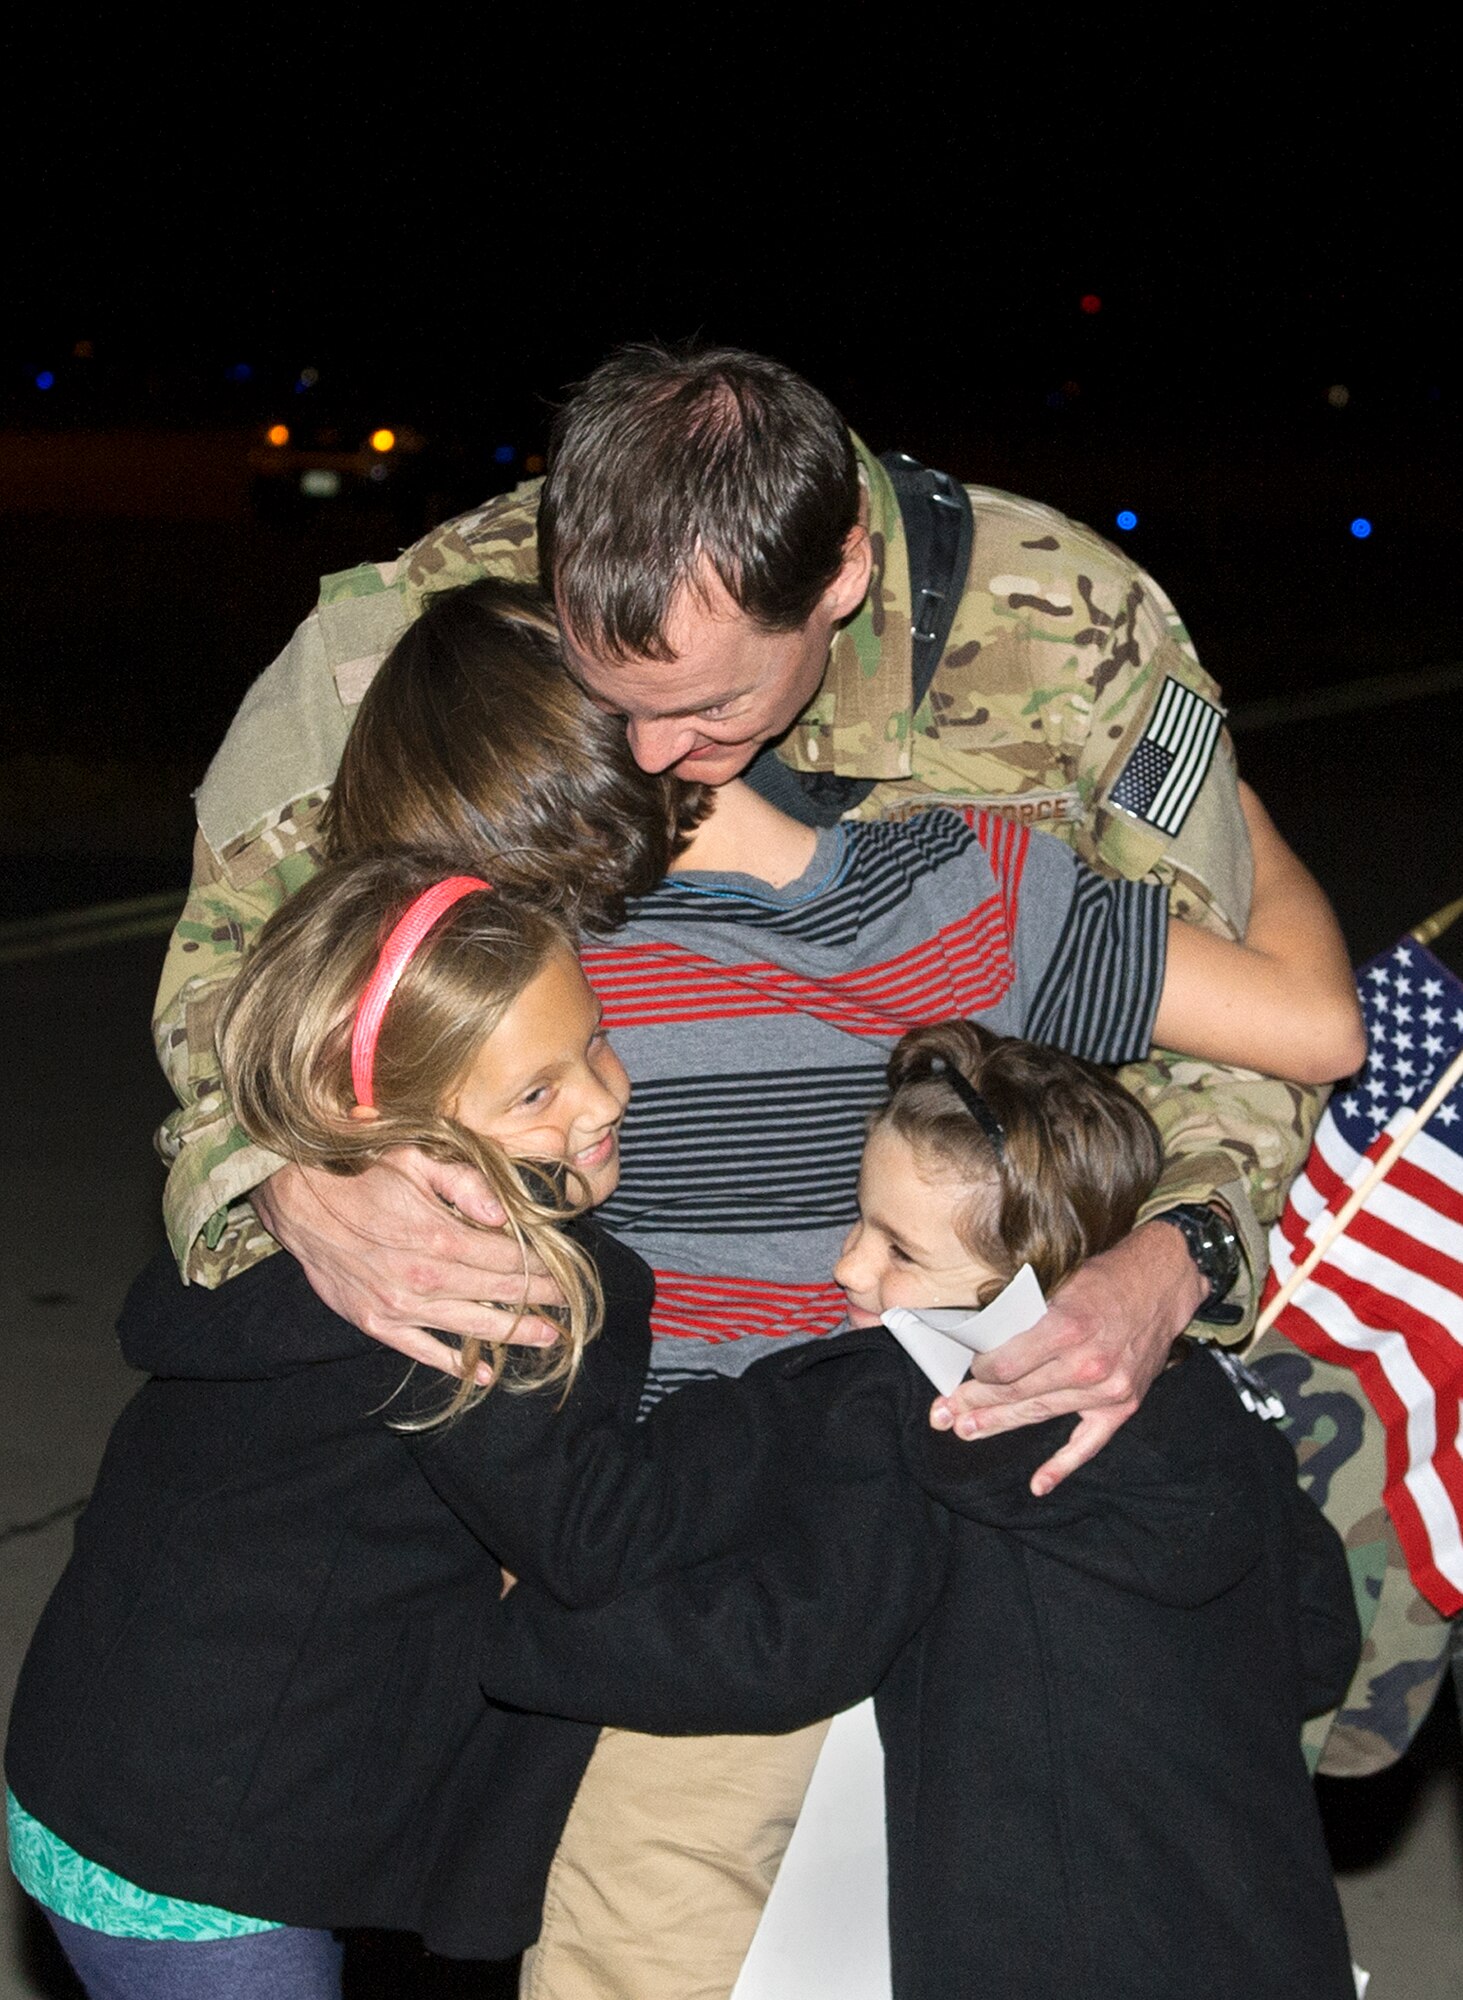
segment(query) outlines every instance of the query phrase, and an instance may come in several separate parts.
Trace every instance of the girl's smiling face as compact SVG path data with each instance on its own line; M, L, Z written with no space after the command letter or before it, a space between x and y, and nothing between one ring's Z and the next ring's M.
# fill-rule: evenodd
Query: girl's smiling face
M971 1254L956 1234L953 1218L972 1193L965 1183L924 1172L909 1142L885 1125L876 1126L864 1150L859 1186L860 1219L848 1234L832 1276L848 1295L849 1316L854 1325L875 1325L891 1307L977 1307L983 1286L1005 1275Z
M498 1143L513 1158L565 1162L582 1179L595 1205L606 1199L619 1180L618 1130L630 1096L629 1078L601 1027L601 1008L573 954L557 950L505 1011L481 1047L447 1112L473 1131Z

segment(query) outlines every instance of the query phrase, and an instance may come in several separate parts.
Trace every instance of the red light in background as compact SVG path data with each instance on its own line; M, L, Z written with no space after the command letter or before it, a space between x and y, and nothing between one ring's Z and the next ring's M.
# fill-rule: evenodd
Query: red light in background
M1098 295L1093 293L1083 294L1079 302L1080 311L1086 315L1094 315L1102 311L1102 298Z

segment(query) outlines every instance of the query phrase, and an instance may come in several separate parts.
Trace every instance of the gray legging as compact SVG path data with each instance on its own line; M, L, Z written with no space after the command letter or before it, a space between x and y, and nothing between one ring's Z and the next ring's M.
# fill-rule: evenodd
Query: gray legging
M44 1913L90 2000L340 2000L342 1947L329 1930L282 1928L231 1938L191 1941L121 1937L91 1930L48 1911Z

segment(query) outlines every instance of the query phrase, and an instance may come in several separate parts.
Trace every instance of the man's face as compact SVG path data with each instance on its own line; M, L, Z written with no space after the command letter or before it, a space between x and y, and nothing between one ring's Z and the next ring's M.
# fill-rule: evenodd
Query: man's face
M791 632L768 632L740 610L708 564L701 592L681 591L664 628L674 659L621 662L598 657L566 630L563 643L571 672L601 707L624 717L634 758L646 772L672 771L682 779L719 786L742 773L765 743L780 738L804 710L822 682L834 631L860 604L869 584L869 543L862 528L850 535L842 568L804 626Z

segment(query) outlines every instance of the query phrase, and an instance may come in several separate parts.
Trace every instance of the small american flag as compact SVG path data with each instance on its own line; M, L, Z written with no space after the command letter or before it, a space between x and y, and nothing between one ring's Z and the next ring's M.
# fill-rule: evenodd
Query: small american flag
M1171 675L1163 683L1151 719L1110 792L1110 803L1172 836L1181 828L1207 774L1223 722L1222 711Z
M1280 1312L1275 1323L1296 1345L1320 1359L1350 1368L1386 1427L1386 1503L1418 1589L1446 1616L1463 1609L1463 1436L1459 1436L1463 1385L1463 1082L1450 1090ZM1360 970L1357 983L1367 1019L1370 1055L1365 1069L1337 1091L1321 1121L1311 1155L1271 1236L1270 1300L1299 1264L1463 1049L1463 984L1421 945L1408 938Z

